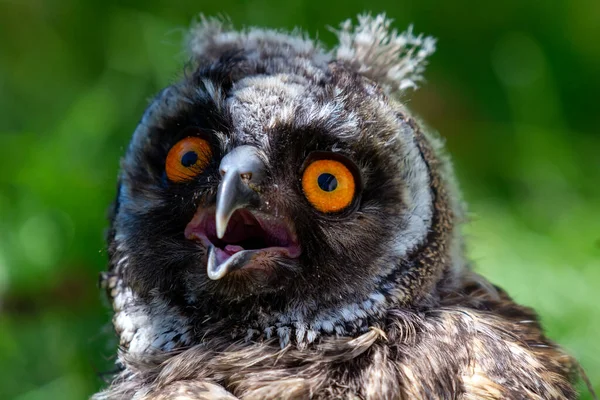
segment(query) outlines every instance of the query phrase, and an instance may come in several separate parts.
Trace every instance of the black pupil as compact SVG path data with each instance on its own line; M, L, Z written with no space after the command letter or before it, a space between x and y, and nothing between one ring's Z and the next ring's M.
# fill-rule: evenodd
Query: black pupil
M193 165L197 162L198 158L198 155L193 151L189 151L183 155L181 159L181 164L185 167L189 167Z
M324 173L318 176L318 184L319 186L323 191L330 192L336 189L338 184L337 180L334 175L328 173Z

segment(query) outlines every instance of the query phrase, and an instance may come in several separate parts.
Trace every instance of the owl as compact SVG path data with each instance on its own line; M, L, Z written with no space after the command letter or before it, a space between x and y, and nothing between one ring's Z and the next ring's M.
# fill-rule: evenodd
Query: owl
M340 43L328 50L302 33L253 28L236 31L224 20L201 18L189 35L190 66L180 80L158 93L142 116L121 164L116 200L111 208L108 240L109 270L101 277L114 309L113 324L120 341L115 378L94 399L574 399L579 364L545 336L534 311L514 303L505 292L474 272L465 256L461 227L466 213L440 140L411 115L402 99L420 83L428 56L436 50L434 38L394 30L385 15L360 15L356 24L346 20L335 32Z

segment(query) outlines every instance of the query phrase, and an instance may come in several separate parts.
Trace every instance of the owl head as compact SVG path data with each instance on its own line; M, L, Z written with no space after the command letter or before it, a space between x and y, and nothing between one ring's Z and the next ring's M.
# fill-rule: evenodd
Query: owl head
M430 300L463 264L455 226L460 212L447 167L436 141L422 131L400 100L407 89L417 87L426 59L434 50L434 39L390 29L390 21L382 16L360 16L357 26L345 21L337 32L339 44L329 51L303 35L258 29L236 31L223 21L203 19L193 29L189 40L193 68L179 81L161 91L151 103L137 127L121 165L117 198L112 212L109 239L110 270L105 279L116 311L115 324L123 345L135 351L194 343L200 337L228 333L233 337L278 336L283 344L312 342L321 334L346 335L366 330L392 304L416 307Z

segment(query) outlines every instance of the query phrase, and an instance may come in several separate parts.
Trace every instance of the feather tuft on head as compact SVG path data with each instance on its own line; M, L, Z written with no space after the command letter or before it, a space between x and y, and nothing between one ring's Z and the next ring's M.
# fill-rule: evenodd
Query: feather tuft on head
M353 25L351 20L347 20L342 23L339 30L334 30L339 40L339 44L334 50L335 57L339 60L349 62L357 72L379 83L389 94L410 88L417 89L417 83L423 80L422 74L429 56L434 53L436 45L435 38L421 34L417 35L413 34L411 25L405 32L399 33L390 27L393 20L387 18L384 13L373 17L368 14L358 15L358 25Z
M244 29L235 30L230 20L225 18L207 17L200 15L200 20L192 26L188 39L188 47L191 54L199 63L209 63L217 61L224 57L229 57L242 54L249 59L287 54L289 56L312 56L321 51L320 45L298 29L289 33L277 30L252 27Z

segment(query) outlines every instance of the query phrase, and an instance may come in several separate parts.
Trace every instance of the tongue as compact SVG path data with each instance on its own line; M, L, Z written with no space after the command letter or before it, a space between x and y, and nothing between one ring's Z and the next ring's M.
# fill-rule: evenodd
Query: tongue
M226 253L229 255L232 255L236 253L244 250L243 247L242 247L238 245L233 245L229 244L225 246L224 251Z

